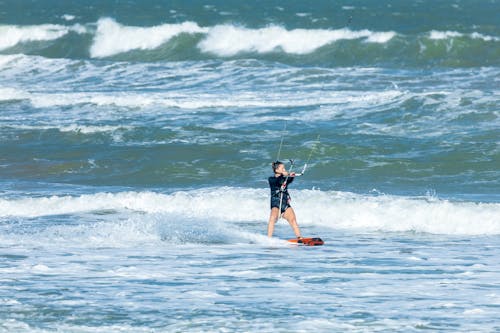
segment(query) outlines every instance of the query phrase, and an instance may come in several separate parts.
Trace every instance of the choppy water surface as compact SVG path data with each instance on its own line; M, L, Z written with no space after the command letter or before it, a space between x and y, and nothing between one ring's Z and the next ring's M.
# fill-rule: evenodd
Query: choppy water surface
M220 1L176 3L130 1L119 6L86 0L77 5L68 3L2 1L0 14L0 332L219 331L336 331L500 331L499 249L500 221L500 114L500 34L498 1L378 2L259 2L235 4ZM288 246L283 240L294 236L287 224L279 222L274 240L266 238L269 198L266 180L282 139L281 160L295 159L295 171L308 162L306 174L295 181L290 191L303 235L323 237L325 246L313 248Z

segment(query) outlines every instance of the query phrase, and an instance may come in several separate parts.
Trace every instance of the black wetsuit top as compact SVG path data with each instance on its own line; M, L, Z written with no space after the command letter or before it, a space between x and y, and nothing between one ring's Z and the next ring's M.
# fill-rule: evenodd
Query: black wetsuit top
M271 192L271 210L273 207L280 208L280 201L281 193L283 193L283 197L281 205L281 213L285 212L287 208L291 207L289 202L291 201L290 196L288 192L288 186L293 182L294 178L289 176L287 180L285 176L281 176L277 177L273 176L269 177L268 180ZM286 184L283 191L281 191L281 187L286 180Z

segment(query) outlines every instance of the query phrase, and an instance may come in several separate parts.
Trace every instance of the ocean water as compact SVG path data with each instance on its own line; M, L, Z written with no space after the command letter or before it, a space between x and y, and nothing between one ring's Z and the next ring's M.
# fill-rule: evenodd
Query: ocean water
M500 41L499 0L481 1L233 1L26 1L0 0L0 332L421 332L500 332ZM266 237L269 202L267 179L277 156L298 172L307 164L306 172L291 185L290 192L303 236L321 236L326 244L321 247L295 247L283 241L294 236L286 222L279 221L272 239Z

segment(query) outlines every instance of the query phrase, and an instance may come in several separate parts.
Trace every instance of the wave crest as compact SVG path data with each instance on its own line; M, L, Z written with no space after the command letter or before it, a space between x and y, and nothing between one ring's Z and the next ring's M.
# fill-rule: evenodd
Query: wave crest
M500 41L500 38L486 35L476 32L471 33L467 34L454 31L442 31L432 30L429 34L429 38L432 40L443 40L455 38L462 38L467 37L473 39L479 39L487 42L494 41Z
M388 196L367 196L342 192L310 190L295 190L292 194L294 199L293 203L300 224L319 226L325 228L335 228L359 230L374 230L394 232L421 232L439 234L466 235L489 235L500 234L500 203L453 202L432 198L423 198ZM0 199L0 218L21 217L34 217L108 210L140 212L148 214L171 214L183 219L207 219L211 221L230 222L266 223L268 216L268 190L223 187L201 189L194 191L181 191L170 194L147 192L100 193L77 196L57 196L37 198L7 199ZM241 205L241 198L245 198L245 205Z
M20 43L26 42L41 41L55 40L65 35L71 31L81 34L86 33L86 29L81 25L77 24L72 26L67 26L51 24L42 24L44 25L22 26L8 25L0 26L0 50L3 50L15 46Z
M0 51L25 53L52 58L101 58L112 57L116 60L147 62L154 62L160 60L195 60L211 58L246 57L251 53L254 58L290 63L297 63L310 65L355 66L361 65L365 66L394 64L419 66L427 64L457 67L498 65L498 44L500 37L476 31L465 32L433 30L411 34L405 34L392 31L352 30L348 28L337 29L319 28L301 28L291 29L275 24L257 28L250 28L235 24L220 24L204 27L195 22L170 23L144 27L123 25L109 16L84 25L76 24L71 26L48 24L33 26L0 26ZM66 36L73 31L76 35Z
M355 31L347 29L330 30L320 29L301 29L287 30L278 26L271 26L260 29L251 29L238 27L230 25L220 25L211 29L205 39L200 42L197 46L204 52L213 53L222 56L233 56L242 52L247 52L266 53L278 50L282 50L287 53L301 55L311 53L321 47L339 40L348 40L366 38L366 42L382 43L386 43L397 34L394 32L386 32L378 33L367 30Z
M179 24L164 24L159 26L149 27L140 27L124 26L109 18L102 18L97 23L97 29L93 43L90 49L90 55L95 58L106 57L121 53L127 52L135 49L148 50L154 49L167 42L173 37L182 33L202 33L207 31L207 29L199 27L195 22L186 22Z

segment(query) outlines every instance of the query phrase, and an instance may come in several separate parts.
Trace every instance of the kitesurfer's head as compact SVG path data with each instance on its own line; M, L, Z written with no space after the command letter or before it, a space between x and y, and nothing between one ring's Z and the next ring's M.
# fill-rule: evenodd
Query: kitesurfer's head
M274 174L281 173L284 171L284 163L280 162L281 161L276 161L272 163L272 167Z

